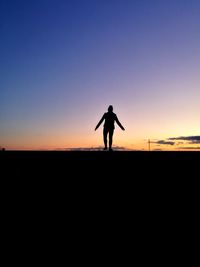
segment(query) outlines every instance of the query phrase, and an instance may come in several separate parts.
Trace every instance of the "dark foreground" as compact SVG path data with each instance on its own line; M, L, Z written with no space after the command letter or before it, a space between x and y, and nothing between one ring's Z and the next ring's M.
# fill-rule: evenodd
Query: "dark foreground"
M88 178L87 177L97 178L100 174L104 179L108 174L111 179L113 175L128 175L128 177L140 177L144 175L154 176L158 174L163 177L166 173L168 175L171 174L172 176L175 171L186 174L189 171L193 172L196 168L200 166L200 152L151 152L129 151L115 151L111 152L97 151L2 151L0 154L0 159L4 170L3 173L7 173L12 172L13 174L20 175L24 174L28 176L34 175L38 176L42 175L47 176L80 177Z
M129 237L132 232L134 236L130 240L135 240L138 234L139 242L150 235L148 248L151 247L156 234L161 237L166 236L162 240L172 239L180 232L178 239L185 238L188 221L192 221L190 229L194 229L195 216L198 216L199 190L199 176L200 152L103 152L98 151L70 152L61 152L31 151L27 152L3 151L0 153L1 173L1 186L2 206L5 210L3 217L8 227L10 232L14 225L17 229L14 233L20 233L20 238L15 239L20 241L21 233L25 232L37 237L39 232L38 241L45 233L45 239L50 242L54 230L60 237L66 232L83 238L83 248L90 232L92 236L98 236L97 240L104 239L103 244L111 234L115 243L119 237L120 230L123 236ZM182 231L183 222L186 226Z
M79 199L80 202L88 198L91 203L98 198L98 201L104 201L108 198L116 199L135 199L136 202L152 200L154 197L158 202L163 196L167 202L176 197L182 199L181 194L189 200L198 195L197 193L199 185L200 152L153 152L113 151L114 152L95 151L0 151L1 173L1 182L6 182L8 190L19 196L25 194L33 196L34 201L41 197L48 199L53 198L57 200L61 198L69 198L73 202Z
M11 150L7 151L0 151L0 159L12 160L24 160L28 161L33 160L37 160L38 162L41 160L53 160L56 162L62 160L73 162L92 161L104 161L108 160L117 161L148 161L156 160L167 161L191 161L200 159L200 152L196 151L153 151L149 152L145 151L111 151L113 152L105 151L14 151Z

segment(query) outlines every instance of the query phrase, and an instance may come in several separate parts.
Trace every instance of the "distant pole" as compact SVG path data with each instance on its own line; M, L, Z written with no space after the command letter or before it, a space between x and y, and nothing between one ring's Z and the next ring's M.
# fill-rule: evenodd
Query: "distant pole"
M148 139L148 149L150 152L150 139Z

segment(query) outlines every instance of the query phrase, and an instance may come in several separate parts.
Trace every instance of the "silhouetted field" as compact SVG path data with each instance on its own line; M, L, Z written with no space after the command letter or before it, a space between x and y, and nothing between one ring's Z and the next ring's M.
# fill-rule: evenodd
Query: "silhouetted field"
M170 220L174 221L180 214L191 213L198 201L200 152L131 152L71 151L4 151L0 153L1 171L1 189L6 209L15 218L21 217L26 219L28 214L32 222L34 213L38 221L45 217L54 222L59 218L59 222L71 223L79 229L85 218L90 218L90 222L110 219L121 223L126 217L126 223L137 223L139 227L147 227L153 217L157 218L157 222Z
M0 154L0 158L6 173L10 171L17 174L25 174L28 176L32 174L37 176L44 175L51 175L55 176L60 175L64 177L67 176L77 176L86 178L89 177L97 178L99 174L102 175L102 179L109 178L105 176L108 175L111 179L113 175L129 175L127 177L145 175L158 175L158 173L163 176L166 174L172 174L176 171L181 172L188 171L192 171L200 164L200 152L173 152L169 151L165 152L158 151L154 152L132 151L115 151L111 152L105 151L2 151Z
M17 160L23 160L31 162L31 160L37 160L38 162L42 160L48 160L57 162L61 160L69 161L74 163L78 162L87 161L91 161L96 162L110 160L114 162L116 161L119 162L132 161L130 162L139 161L146 161L158 160L171 162L174 161L191 161L200 159L200 152L196 151L136 151L111 151L113 152L105 151L34 151L36 150L30 151L31 150L25 151L15 151L9 150L7 151L0 151L0 158L7 161L12 160L10 161Z
M111 152L107 151L0 151L1 169L4 178L1 180L9 183L13 189L18 188L19 191L25 188L24 192L40 192L40 194L50 194L64 196L72 193L87 194L103 194L117 194L127 197L134 195L141 194L146 196L150 194L160 194L174 192L178 193L188 191L191 185L195 189L199 179L200 152L165 152L115 151Z

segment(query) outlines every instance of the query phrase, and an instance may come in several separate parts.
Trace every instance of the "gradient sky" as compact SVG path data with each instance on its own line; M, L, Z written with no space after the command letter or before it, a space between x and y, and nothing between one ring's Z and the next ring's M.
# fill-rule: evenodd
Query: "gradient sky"
M200 0L194 0L52 0L0 0L0 146L10 149L49 149L77 147L97 147L103 145L102 136L102 125L95 133L94 128L110 104L114 106L114 111L125 128L125 133L117 125L114 137L114 145L134 149L147 149L147 138L153 140L152 146L156 149L175 149L179 147L161 143L155 144L159 140L166 140L186 136L200 136ZM199 144L196 139L195 145ZM186 144L181 143L181 147Z

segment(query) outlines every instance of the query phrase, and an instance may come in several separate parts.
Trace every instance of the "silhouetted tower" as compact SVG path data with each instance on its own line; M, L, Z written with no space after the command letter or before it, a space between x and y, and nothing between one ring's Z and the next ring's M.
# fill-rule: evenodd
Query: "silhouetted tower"
M148 139L148 149L150 152L150 139Z

